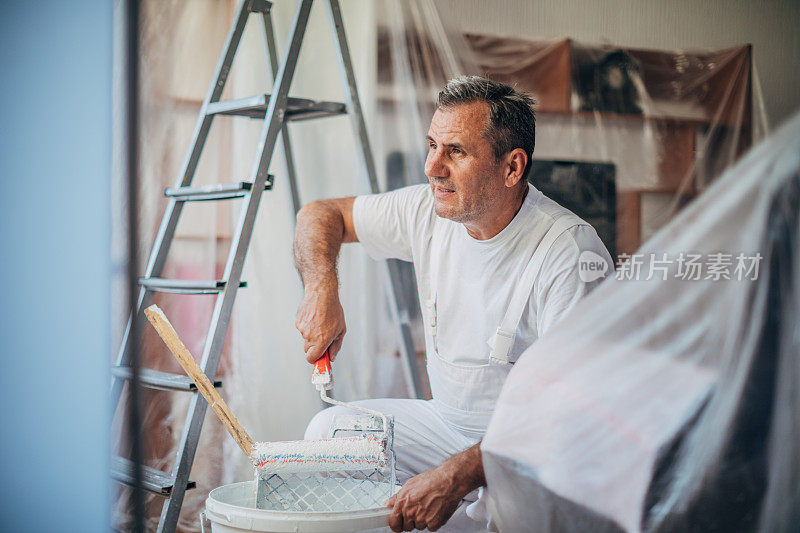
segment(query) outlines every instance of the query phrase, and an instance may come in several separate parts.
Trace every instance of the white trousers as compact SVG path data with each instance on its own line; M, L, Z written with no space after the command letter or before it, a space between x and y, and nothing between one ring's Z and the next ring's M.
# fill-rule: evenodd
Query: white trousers
M406 399L373 399L352 402L362 407L378 411L394 417L394 450L398 483L404 483L413 476L441 465L446 459L476 444L479 440L477 435L467 435L457 430L441 417L430 401ZM311 420L306 430L305 439L315 439L328 438L333 418L338 414L352 415L354 412L343 407L335 406L321 411ZM486 531L485 524L470 519L465 512L468 502L473 501L477 498L477 493L468 495L448 522L438 531L447 532L479 532Z

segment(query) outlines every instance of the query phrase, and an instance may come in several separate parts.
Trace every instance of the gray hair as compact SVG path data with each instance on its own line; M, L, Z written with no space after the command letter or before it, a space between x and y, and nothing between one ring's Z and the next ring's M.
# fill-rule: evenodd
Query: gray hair
M525 177L530 169L535 143L535 127L534 100L530 95L516 90L508 85L478 76L462 76L450 80L438 95L437 108L444 109L459 105L482 101L488 104L490 113L489 122L483 134L492 145L494 154L497 159L517 148L522 148L528 156L528 162L525 169Z

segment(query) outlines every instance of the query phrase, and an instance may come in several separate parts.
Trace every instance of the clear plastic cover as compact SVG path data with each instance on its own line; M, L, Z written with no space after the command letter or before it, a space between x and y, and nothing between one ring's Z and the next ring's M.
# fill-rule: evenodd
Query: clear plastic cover
M800 115L751 152L662 230L523 355L508 377L481 448L487 477L490 512L500 531L797 531L800 519L800 284Z

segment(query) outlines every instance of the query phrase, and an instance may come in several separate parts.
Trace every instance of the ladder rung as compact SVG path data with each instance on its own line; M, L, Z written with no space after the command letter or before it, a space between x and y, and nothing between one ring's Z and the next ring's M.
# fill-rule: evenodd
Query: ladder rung
M334 102L319 102L307 99L289 97L287 103L285 121L297 121L346 114L346 104ZM233 115L264 119L266 113L270 95L263 94L251 97L210 103L207 108L207 114Z
M142 466L142 488L165 497L170 497L174 484L173 478L171 474L143 465ZM115 456L111 458L111 478L119 482L130 486L134 486L133 474L134 470L134 462L121 457ZM188 481L186 490L196 488L196 481Z
M179 201L200 201L217 200L239 198L243 197L252 189L252 183L243 181L236 183L167 188L164 191L164 195ZM274 177L268 174L264 190L272 189Z
M197 385L188 376L179 374L164 372L146 368L142 368L139 375L141 384L144 386L155 389L173 391L197 392ZM111 370L112 375L118 378L129 380L132 376L132 369L128 366L114 366ZM214 388L222 388L222 381L213 381Z
M139 284L149 290L160 292L184 294L213 294L221 292L226 287L226 282L222 280L202 281L169 279L153 277L155 278L139 278ZM243 288L247 286L247 281L240 281L239 288Z

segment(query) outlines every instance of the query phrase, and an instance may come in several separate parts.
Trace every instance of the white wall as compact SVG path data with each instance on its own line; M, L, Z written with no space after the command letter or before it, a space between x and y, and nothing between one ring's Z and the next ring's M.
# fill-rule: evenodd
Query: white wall
M501 2L488 2L484 0L436 0L443 19L466 32L532 38L551 38L570 37L590 43L606 42L635 47L662 49L712 49L747 43L752 43L757 72L761 81L770 128L774 129L800 107L800 3L795 0L606 0L595 2L576 0L505 0Z

